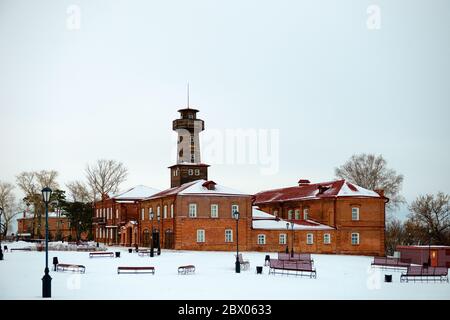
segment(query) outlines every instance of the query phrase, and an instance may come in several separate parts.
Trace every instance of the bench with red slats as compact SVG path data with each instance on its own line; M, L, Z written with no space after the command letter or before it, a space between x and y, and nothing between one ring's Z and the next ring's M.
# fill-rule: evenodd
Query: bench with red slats
M150 266L151 267L138 267L122 266L124 267L119 267L117 268L117 272L118 274L125 273L150 273L154 275L155 273L155 268Z
M89 256L90 258L95 257L114 257L114 252L111 252L105 251L103 252L93 252L89 253Z

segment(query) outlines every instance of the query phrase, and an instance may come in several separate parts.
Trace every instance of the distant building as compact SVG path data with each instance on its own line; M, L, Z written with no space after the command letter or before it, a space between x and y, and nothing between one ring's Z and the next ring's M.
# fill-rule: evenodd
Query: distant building
M27 212L23 212L22 217L17 219L18 225L17 236L21 239L45 239L46 230L45 229L46 224L45 218L45 214L35 218L33 213ZM68 240L70 235L75 241L76 237L76 231L71 227L69 219L60 213L54 212L48 212L49 238L53 240L58 239ZM36 232L33 234L33 229Z

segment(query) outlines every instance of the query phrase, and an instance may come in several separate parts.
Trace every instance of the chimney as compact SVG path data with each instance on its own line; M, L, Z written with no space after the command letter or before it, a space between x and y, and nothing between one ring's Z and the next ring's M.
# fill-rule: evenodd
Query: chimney
M300 186L307 185L311 183L309 180L305 179L301 179L298 181L298 185Z
M215 182L210 180L211 181L207 181L202 184L202 186L207 188L209 190L215 190L215 186L216 184Z
M373 190L381 196L381 197L385 197L384 190L382 189L375 189L377 190Z

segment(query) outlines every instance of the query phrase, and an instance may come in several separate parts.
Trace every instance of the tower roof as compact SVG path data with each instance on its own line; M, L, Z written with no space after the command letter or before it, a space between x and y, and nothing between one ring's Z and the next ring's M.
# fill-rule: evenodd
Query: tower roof
M185 108L179 109L178 112L182 113L180 112L190 111L196 113L200 111L197 109L195 109L187 107Z

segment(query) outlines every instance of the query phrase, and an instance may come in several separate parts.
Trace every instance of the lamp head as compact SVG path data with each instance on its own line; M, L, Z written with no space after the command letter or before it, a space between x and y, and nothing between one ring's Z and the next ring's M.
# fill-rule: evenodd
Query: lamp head
M239 220L240 213L238 211L234 211L236 212L233 212L233 216L235 220Z
M52 190L48 187L44 187L46 188L42 189L42 194L43 200L46 205L48 205L52 192Z

